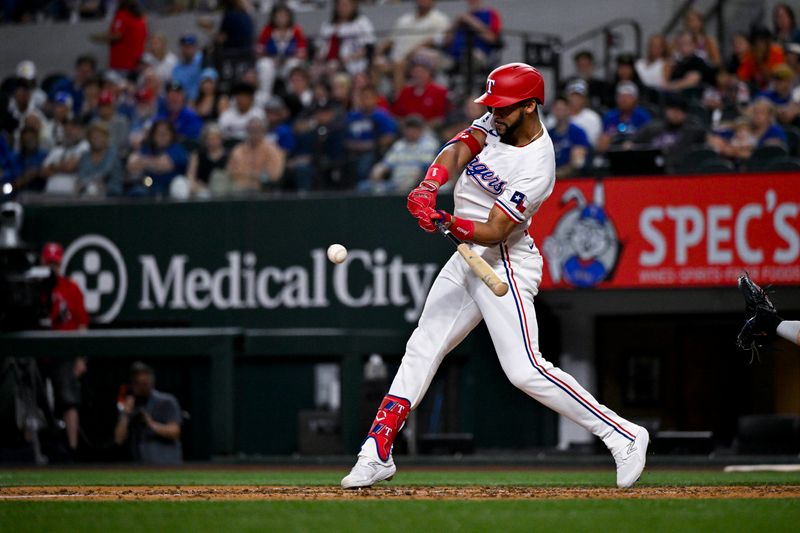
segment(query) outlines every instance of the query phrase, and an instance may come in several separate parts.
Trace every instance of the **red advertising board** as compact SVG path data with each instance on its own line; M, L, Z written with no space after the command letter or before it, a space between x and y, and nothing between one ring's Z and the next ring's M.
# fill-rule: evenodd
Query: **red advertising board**
M530 230L545 259L543 288L595 287L600 288L637 288L730 286L745 269L761 284L800 285L800 172L759 174L613 178L602 181L579 179L558 181L550 198L534 217Z

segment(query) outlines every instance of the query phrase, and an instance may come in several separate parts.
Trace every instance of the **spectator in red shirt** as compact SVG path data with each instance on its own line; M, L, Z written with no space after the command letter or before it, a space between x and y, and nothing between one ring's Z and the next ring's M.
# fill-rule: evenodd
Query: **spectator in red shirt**
M88 325L88 316L84 306L83 295L79 287L67 277L61 274L61 264L63 256L63 247L58 242L49 242L42 248L41 263L51 269L56 278L56 283L51 293L51 308L50 313L51 329L58 331L68 331L85 330ZM79 416L78 409L80 405L81 393L80 377L86 372L86 360L81 356L57 365L53 376L58 412L64 420L68 447L73 452L77 449L79 432Z
M136 69L144 53L147 35L147 24L138 0L120 0L110 28L108 32L94 35L93 40L98 42L109 43L110 48L109 55L109 68L126 73L130 72Z
M422 116L430 127L436 127L440 125L449 109L448 92L446 88L433 81L433 70L432 66L423 61L417 60L412 65L408 82L399 93L392 107L392 112L399 117L405 117L416 114Z
M276 76L285 79L292 69L300 65L307 58L307 41L301 26L295 22L293 10L283 3L277 3L272 8L268 22L263 28L257 41L257 50L260 57L256 64L259 80L259 89L267 95L271 95Z
M268 22L263 28L257 40L259 51L263 56L273 58L280 67L290 59L304 60L307 56L307 40L301 27L295 21L293 11L286 4L278 3L272 8Z
M756 28L751 34L751 49L742 59L737 71L739 79L754 86L758 89L763 90L767 88L769 83L772 69L779 64L784 63L784 53L782 47L772 42L771 32L765 28Z
M52 293L51 302L52 302L50 316L52 329L60 331L86 329L88 324L88 316L84 306L83 296L79 287L71 280L61 274L61 263L63 256L63 248L59 243L50 242L43 247L41 258L42 264L49 267L56 277L57 281Z

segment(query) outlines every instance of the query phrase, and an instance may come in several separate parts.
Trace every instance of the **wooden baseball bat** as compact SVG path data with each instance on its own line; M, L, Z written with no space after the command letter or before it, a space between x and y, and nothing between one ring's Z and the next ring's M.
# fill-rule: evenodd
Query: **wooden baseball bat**
M434 223L440 232L456 245L456 248L476 276L497 296L504 296L508 291L508 284L504 283L484 259L470 248L466 243L464 243L455 235L446 228L441 221L436 220Z

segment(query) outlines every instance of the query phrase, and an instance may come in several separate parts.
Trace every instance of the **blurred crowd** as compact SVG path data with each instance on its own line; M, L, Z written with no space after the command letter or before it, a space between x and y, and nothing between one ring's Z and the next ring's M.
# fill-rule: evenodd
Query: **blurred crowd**
M332 1L330 18L308 38L306 29L299 26L288 3L275 2L263 28L256 28L249 1L227 0L220 2L222 14L219 24L200 18L197 29L178 36L176 43L162 33L147 33L147 18L137 0L120 0L108 31L91 37L109 45L108 69L100 71L97 57L78 56L71 76L40 76L31 61L20 61L16 72L0 89L9 99L0 116L0 180L14 191L52 194L204 196L270 190L354 189L379 192L408 189L423 173L446 136L467 125L480 108L458 105L444 81L457 74L469 49L471 61L487 69L495 61L500 32L500 15L479 0L468 0L463 14L454 21L436 8L434 0L411 1L387 40L377 38L371 21L360 12L357 0Z
M694 9L688 9L681 28L671 38L658 34L649 36L643 57L620 54L610 79L597 78L593 54L587 50L577 52L573 58L576 75L566 83L550 108L548 123L556 148L559 176L604 172L615 174L642 174L666 172L727 172L741 170L800 170L798 147L800 143L800 36L793 9L787 4L777 4L772 12L772 29L755 24L749 32L739 32L732 35L730 56L722 57L720 44L706 32L702 14Z
M44 21L69 21L75 23L82 20L93 20L105 18L114 13L118 0L3 0L0 4L0 23L34 23ZM187 12L211 12L219 6L221 0L139 0L139 3L148 14L169 15ZM331 0L287 0L287 4L294 10L316 10L328 4ZM269 10L275 0L247 0L247 7L253 11L265 12ZM364 3L377 4L404 1L409 0L364 0Z
M379 38L357 0L330 1L330 17L318 28L303 28L296 22L294 9L314 2L271 2L266 24L259 29L254 22L261 3L247 0L219 0L220 21L201 16L196 29L174 36L148 31L146 14L139 0L117 0L107 31L90 37L108 45L108 61L85 54L75 59L71 75L40 74L32 61L22 61L0 87L0 182L5 193L83 195L203 197L269 191L355 190L378 193L407 190L415 185L443 143L486 110L472 102L477 89L464 82L466 70L484 75L499 63L503 40L500 13L481 0L465 0L460 16L446 16L432 0L411 1L386 38ZM705 31L702 14L690 8L680 29L672 36L650 35L643 58L621 54L610 77L600 76L591 50L579 51L573 55L575 75L560 85L545 107L546 122L554 142L559 176L672 172L799 168L800 36L792 7L779 3L772 12L772 28L758 26L732 37L730 56L722 57L720 44ZM197 2L160 2L174 6L197 7Z

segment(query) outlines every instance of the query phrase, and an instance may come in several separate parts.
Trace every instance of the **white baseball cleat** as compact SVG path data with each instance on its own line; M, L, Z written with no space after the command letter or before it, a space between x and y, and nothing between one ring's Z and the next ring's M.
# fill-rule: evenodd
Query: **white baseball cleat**
M612 454L616 463L617 475L617 486L620 488L629 488L639 480L646 463L646 454L649 442L649 434L646 429L640 427L636 433L634 441L630 441L612 450Z
M388 462L383 462L364 453L359 453L357 461L349 474L342 479L341 483L341 487L345 489L349 489L369 487L378 482L392 479L396 471L396 467L390 455Z

